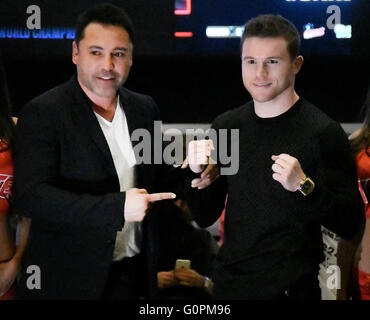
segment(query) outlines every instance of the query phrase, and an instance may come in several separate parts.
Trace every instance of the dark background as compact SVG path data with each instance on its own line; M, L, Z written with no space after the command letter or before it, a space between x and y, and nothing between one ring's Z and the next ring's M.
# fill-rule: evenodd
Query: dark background
M289 9L283 0L270 1L210 0L192 0L193 10L191 16L174 16L174 0L133 0L128 1L109 1L124 7L133 19L136 31L134 61L130 76L125 86L130 89L153 96L159 105L163 122L182 123L209 123L218 114L242 104L251 98L242 85L239 51L239 39L207 39L204 34L206 25L242 25L252 16L258 13L280 13L295 23L300 32L304 23L311 22L317 27L324 25L327 17L324 9L331 4L338 4L342 10L342 24L352 24L352 39L340 40L332 37L302 41L302 53L306 60L296 80L297 92L326 112L329 116L340 122L360 122L358 117L369 83L369 37L370 23L368 17L370 12L369 1L360 0L344 3L310 3L311 7L303 7L306 3L289 3ZM15 115L28 100L70 78L76 69L70 59L72 40L0 39L0 47L2 51ZM1 0L0 5L0 27L24 27L27 19L26 8L32 4L40 5L42 27L73 27L79 13L90 5L104 1L79 0L47 1ZM176 31L192 31L194 36L190 38L176 38L172 35Z

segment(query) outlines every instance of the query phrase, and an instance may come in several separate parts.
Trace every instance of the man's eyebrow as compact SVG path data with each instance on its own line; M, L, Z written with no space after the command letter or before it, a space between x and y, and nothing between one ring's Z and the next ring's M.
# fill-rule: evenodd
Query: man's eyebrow
M114 51L126 51L130 50L126 47L117 47L112 50ZM89 49L92 50L105 50L102 47L98 46L90 46Z
M90 46L89 48L90 50L93 49L103 50L103 48L98 46Z
M116 47L116 49L115 47L113 51L117 51L115 50L122 51L126 51L130 50L126 47Z
M266 60L267 59L281 59L281 57L279 56L268 56L270 57L262 58ZM247 56L243 57L243 59L258 59L258 58L250 56Z

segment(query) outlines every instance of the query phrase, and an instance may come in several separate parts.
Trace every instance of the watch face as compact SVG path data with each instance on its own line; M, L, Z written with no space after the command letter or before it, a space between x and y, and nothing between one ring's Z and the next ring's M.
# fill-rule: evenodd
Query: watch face
M306 195L310 194L313 190L314 189L314 185L312 181L308 178L303 182L303 184L301 186L301 192Z

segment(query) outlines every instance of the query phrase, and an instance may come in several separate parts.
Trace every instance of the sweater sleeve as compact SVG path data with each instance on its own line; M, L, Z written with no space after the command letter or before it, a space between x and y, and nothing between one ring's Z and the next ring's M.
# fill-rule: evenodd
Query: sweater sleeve
M354 161L351 156L350 147L347 137L345 133L338 123L332 122L317 136L320 159L315 178L315 188L311 195L303 198L304 205L306 218L311 218L318 219L322 225L346 239L352 238L360 229L364 220L364 208L358 188L356 169Z
M220 217L225 206L225 202L227 193L227 179L225 175L222 175L209 186L207 188L199 190L197 189L191 188L191 180L201 175L199 174L193 174L188 178L187 191L189 205L195 220L200 227L204 228L209 226L216 222L219 217ZM210 127L215 130L217 137L217 141L219 141L218 136L220 128L225 128L225 126L220 124L217 117ZM228 144L230 144L230 134L228 134ZM219 168L221 165L217 160Z

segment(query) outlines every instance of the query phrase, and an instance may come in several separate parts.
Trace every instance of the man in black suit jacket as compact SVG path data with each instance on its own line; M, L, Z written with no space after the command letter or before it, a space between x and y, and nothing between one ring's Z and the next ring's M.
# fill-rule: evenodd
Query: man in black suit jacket
M65 83L32 100L21 112L18 128L18 143L15 152L15 165L16 177L14 194L16 211L32 218L30 234L22 265L17 297L21 299L70 299L137 298L142 295L139 278L148 280L145 275L144 248L150 256L150 248L144 244L150 242L150 215L145 219L143 229L136 230L121 246L126 246L133 241L136 248L133 253L123 253L116 262L112 262L114 249L119 241L116 234L128 223L142 222L151 202L176 197L173 193L147 194L157 189L156 182L160 172L155 164L140 164L126 167L134 174L127 190L122 187L126 179L117 168L132 149L121 152L109 144L115 139L107 138L101 122L112 123L117 112L123 110L123 116L126 120L129 136L136 128L147 129L153 138L153 121L159 119L157 107L151 97L135 93L122 87L128 75L132 64L133 34L130 19L122 10L111 5L100 5L87 10L77 19L76 38L73 44L73 61L77 67L77 75ZM130 138L123 135L125 125L119 134L122 140Z

